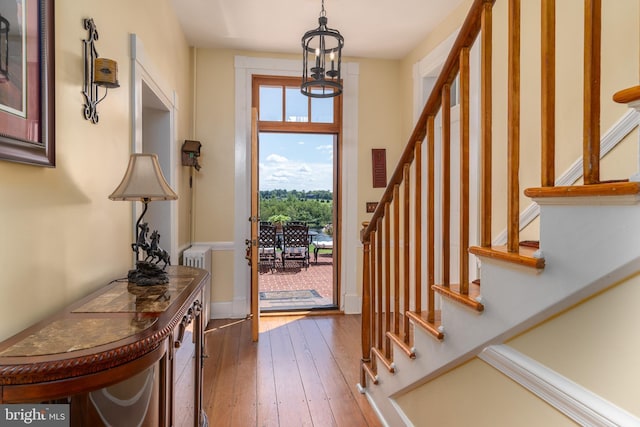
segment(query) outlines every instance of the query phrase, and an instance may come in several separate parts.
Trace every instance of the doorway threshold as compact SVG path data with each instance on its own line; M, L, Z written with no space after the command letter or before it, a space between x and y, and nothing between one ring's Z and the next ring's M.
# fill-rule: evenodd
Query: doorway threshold
M345 313L336 306L321 308L297 309L282 310L278 310L260 311L260 317L270 317L293 316L305 316L328 315L341 315Z

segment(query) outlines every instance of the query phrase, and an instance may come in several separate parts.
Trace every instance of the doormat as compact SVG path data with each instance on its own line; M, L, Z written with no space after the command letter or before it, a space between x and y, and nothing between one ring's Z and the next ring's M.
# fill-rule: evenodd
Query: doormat
M259 292L259 296L260 300L296 300L317 298L321 298L321 297L316 290L294 290L290 291L277 291Z

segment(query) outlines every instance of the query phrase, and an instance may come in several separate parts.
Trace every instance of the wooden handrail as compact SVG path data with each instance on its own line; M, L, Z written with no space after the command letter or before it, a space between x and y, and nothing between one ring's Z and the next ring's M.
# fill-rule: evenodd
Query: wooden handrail
M640 85L617 91L613 96L613 101L618 103L627 104L638 101L640 100Z
M480 28L480 18L485 4L493 5L496 0L474 0L449 54L439 76L411 135L408 143L400 157L396 168L391 176L387 187L381 198L375 211L372 216L370 224L364 231L362 237L368 236L376 220L383 215L383 204L392 200L393 190L394 185L398 184L402 181L403 165L409 163L413 160L415 143L423 140L425 136L426 124L428 116L436 113L440 105L440 98L439 94L445 84L450 84L455 78L458 71L458 53L462 47L470 47L478 35Z

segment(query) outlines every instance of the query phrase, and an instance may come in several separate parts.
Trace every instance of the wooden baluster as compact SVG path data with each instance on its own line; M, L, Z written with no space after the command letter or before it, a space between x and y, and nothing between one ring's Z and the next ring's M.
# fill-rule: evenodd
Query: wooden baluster
M428 117L427 126L428 148L427 157L428 164L427 191L427 204L428 228L427 233L428 237L427 250L427 280L428 308L427 319L430 323L435 321L435 293L432 286L435 285L435 188L435 161L434 157L435 145L435 117L432 115Z
M383 300L389 298L389 295L385 295L383 285L383 275L382 277L383 260L382 256L384 251L383 244L383 239L382 218L379 218L377 222L377 244L378 248L377 255L377 283L376 287L378 291L379 297L377 301L378 315L377 323L378 327L377 331L378 335L377 340L379 350L382 350L383 346L383 320L384 316L383 307Z
M450 84L445 84L442 89L441 100L442 140L442 221L442 282L443 286L450 286L450 218Z
M367 237L363 242L363 267L362 310L362 318L361 322L362 334L361 338L362 352L362 357L361 362L363 365L371 361L370 353L371 351L371 330L370 307L370 272L369 265L370 255L369 257L370 243ZM362 387L366 387L366 376L364 368L362 367L360 383ZM364 222L363 225L363 229L367 227L368 223Z
M481 29L482 33L481 46L481 141L481 211L481 247L491 247L492 237L491 233L492 209L492 88L492 2L483 3L481 18Z
M519 252L519 166L520 150L519 146L520 122L520 0L509 0L508 57L508 156L508 179L507 248L508 252Z
M376 285L377 281L376 270L377 272L376 261L376 230L374 229L370 234L369 238L370 244L370 277L369 279L371 284L370 289L370 308L371 306L370 320L372 327L371 338L372 336L372 347L377 347L379 343L377 340L378 334L376 310L377 306L377 300L381 297L377 294L378 290Z
M583 147L583 179L585 184L595 184L600 182L599 164L600 160L600 76L601 54L601 0L585 0L584 5L584 86Z
M555 183L555 74L556 69L555 32L555 0L542 0L541 5L541 187L553 187Z
M422 220L422 140L416 142L414 153L415 187L414 208L414 279L415 313L420 314L422 310Z
M400 318L400 209L399 188L399 184L396 184L393 189L393 207L394 211L393 220L393 237L394 243L393 247L394 261L393 267L394 271L394 320L393 333L397 336L399 336Z
M385 346L385 356L389 361L391 357L391 343L386 333L391 331L391 244L390 207L390 203L386 202L385 207L384 219L385 225L384 231L385 239L385 293L386 297L385 302L385 339L386 337Z
M460 293L467 296L469 292L469 254L468 250L469 246L469 110L470 106L469 95L469 82L470 78L469 61L470 48L466 47L461 50L460 55L460 69L459 73L460 89L460 209L460 223L459 230L460 249L459 256L460 262L459 266L460 288Z
M410 309L410 246L409 242L410 236L410 193L411 189L410 170L410 164L406 163L404 167L403 182L404 191L403 200L403 249L402 253L403 261L403 297L403 340L407 345L409 342L409 318L406 314Z

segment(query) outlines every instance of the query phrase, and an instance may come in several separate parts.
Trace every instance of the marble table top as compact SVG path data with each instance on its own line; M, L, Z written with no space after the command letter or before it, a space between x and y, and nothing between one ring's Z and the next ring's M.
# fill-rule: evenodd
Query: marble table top
M142 286L126 282L116 282L106 286L91 297L84 300L80 305L76 304L63 316L55 319L43 326L34 329L16 342L0 351L0 357L29 357L61 354L98 347L136 335L155 324L159 315L165 311L177 300L179 295L193 283L195 277L194 270L188 267L171 267L175 274L170 274L170 282L164 285Z

